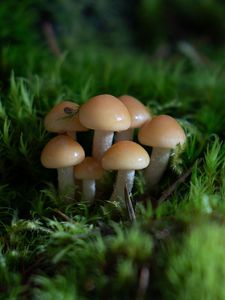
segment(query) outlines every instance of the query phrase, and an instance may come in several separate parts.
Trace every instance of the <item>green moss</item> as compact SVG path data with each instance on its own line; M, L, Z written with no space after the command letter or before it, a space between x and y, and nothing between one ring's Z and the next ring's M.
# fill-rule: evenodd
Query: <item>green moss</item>
M201 299L225 299L224 289L222 288L225 276L225 268L224 263L225 259L224 248L225 243L224 236L225 229L223 225L210 223L200 225L192 229L190 233L185 237L182 246L178 246L177 252L174 253L170 256L168 265L167 274L168 280L170 284L170 293L168 293L168 299Z

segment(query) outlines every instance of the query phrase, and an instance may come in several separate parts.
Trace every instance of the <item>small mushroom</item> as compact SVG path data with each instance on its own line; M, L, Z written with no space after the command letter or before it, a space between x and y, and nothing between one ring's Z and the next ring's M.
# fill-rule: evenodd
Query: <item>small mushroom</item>
M61 134L65 132L75 140L76 140L76 132L79 131L87 131L88 129L83 126L80 122L78 117L79 105L73 102L69 101L64 101L54 106L51 111L47 114L44 121L44 125L47 131Z
M101 165L95 158L91 157L86 157L82 162L74 167L74 175L76 179L78 179L82 180L82 189L83 195L82 195L84 200L89 202L93 202L95 197L96 189L96 185L95 181L101 178L103 174L104 170Z
M105 94L106 95L99 95L92 98L87 102L80 107L79 113L79 117L82 124L86 127L94 130L93 145L92 156L100 162L105 151L111 147L114 133L114 131L120 131L125 130L129 128L131 122L129 113L126 107L120 100L113 96Z
M136 143L131 141L120 141L115 143L111 148L107 150L102 159L102 165L104 169L109 170L118 170L118 172L114 190L110 199L112 202L118 198L125 202L124 189L126 185L129 193L131 193L133 185L135 173L135 170L139 170L147 167L150 161L149 155L148 154L143 147Z
M127 95L125 95L118 97L121 101L127 108L130 114L131 118L131 124L129 128L127 130L116 133L115 138L116 141L127 140L132 140L133 138L133 133L135 128L140 128L145 123L151 119L151 115L149 111L146 106L145 106L137 99L131 96Z
M151 157L151 162L146 171L146 182L150 190L154 189L160 180L167 166L172 148L173 150L178 144L183 145L186 139L184 131L175 119L167 115L160 115L155 117L150 121L145 124L140 130L138 134L138 139L141 144L153 147Z
M46 145L42 151L41 156L41 162L44 167L49 168L53 168L57 169L58 173L58 185L59 193L69 199L73 198L74 196L75 187L74 183L73 166L81 162L85 158L85 154L83 149L80 144L75 141L70 137L66 135L58 135L50 140Z

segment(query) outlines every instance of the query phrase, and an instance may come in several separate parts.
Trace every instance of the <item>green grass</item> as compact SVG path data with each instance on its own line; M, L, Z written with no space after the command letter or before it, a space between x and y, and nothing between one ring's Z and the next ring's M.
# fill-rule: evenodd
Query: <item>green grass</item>
M1 299L151 299L225 299L222 290L218 286L224 279L223 252L223 241L225 209L225 147L224 143L225 113L224 105L225 85L224 61L218 56L212 64L194 66L182 56L166 61L159 61L133 53L129 54L114 50L90 48L64 55L56 60L45 53L46 57L36 69L28 65L22 71L16 66L2 84L0 111L0 179L0 230L1 234L0 241L0 291ZM111 174L102 187L103 195L94 206L83 203L64 203L57 194L56 171L42 168L40 161L40 152L52 135L46 132L43 127L43 118L55 103L67 98L82 104L91 96L101 93L109 93L117 96L128 93L138 98L150 108L154 114L169 114L178 119L185 130L188 138L186 146L182 154L178 150L173 154L167 171L160 185L156 198L192 166L191 176L178 186L170 196L154 210L151 205L151 196L140 196L146 191L141 172L137 176L134 189L134 200L138 200L136 207L137 223L131 224L126 211L117 204L107 202L112 186ZM79 138L86 150L90 151L91 136L81 133ZM208 298L203 297L206 293Z

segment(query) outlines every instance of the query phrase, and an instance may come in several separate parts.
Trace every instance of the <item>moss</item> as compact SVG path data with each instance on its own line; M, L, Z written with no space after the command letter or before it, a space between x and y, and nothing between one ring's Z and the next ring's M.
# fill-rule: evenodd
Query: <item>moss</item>
M170 284L169 288L170 292L167 298L172 299L225 299L224 289L222 288L225 276L224 255L224 234L225 230L224 226L213 223L208 224L201 224L191 229L190 233L185 237L182 246L177 246L177 251L170 256L168 265L167 274L168 280Z

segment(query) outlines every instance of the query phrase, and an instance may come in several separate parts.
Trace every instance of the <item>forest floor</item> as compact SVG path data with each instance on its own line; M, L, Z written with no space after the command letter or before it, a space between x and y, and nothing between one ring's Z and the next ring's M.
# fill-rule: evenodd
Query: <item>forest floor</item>
M20 59L23 70L18 67L13 70L7 67L7 58L5 62L6 69L1 71L0 134L1 171L0 192L0 289L1 299L40 299L44 300L59 299L197 299L225 299L223 286L225 274L225 145L223 141L225 125L225 75L224 62L219 54L196 62L181 54L165 60L135 53L126 53L114 50L88 48L50 58L43 55ZM112 190L114 174L110 173L101 184L101 189L94 204L84 203L78 187L76 193L77 201L65 202L59 197L57 191L57 175L55 170L45 169L40 162L40 153L46 143L53 135L45 131L43 124L44 117L54 104L67 99L82 104L92 96L105 93L117 96L128 94L134 96L144 103L154 115L168 114L176 118L186 132L187 140L183 152L178 149L173 152L166 172L154 196L149 194L141 171L137 172L132 198L135 211L136 221L131 220L125 207L108 200ZM91 133L80 133L78 139L89 156L91 151Z

